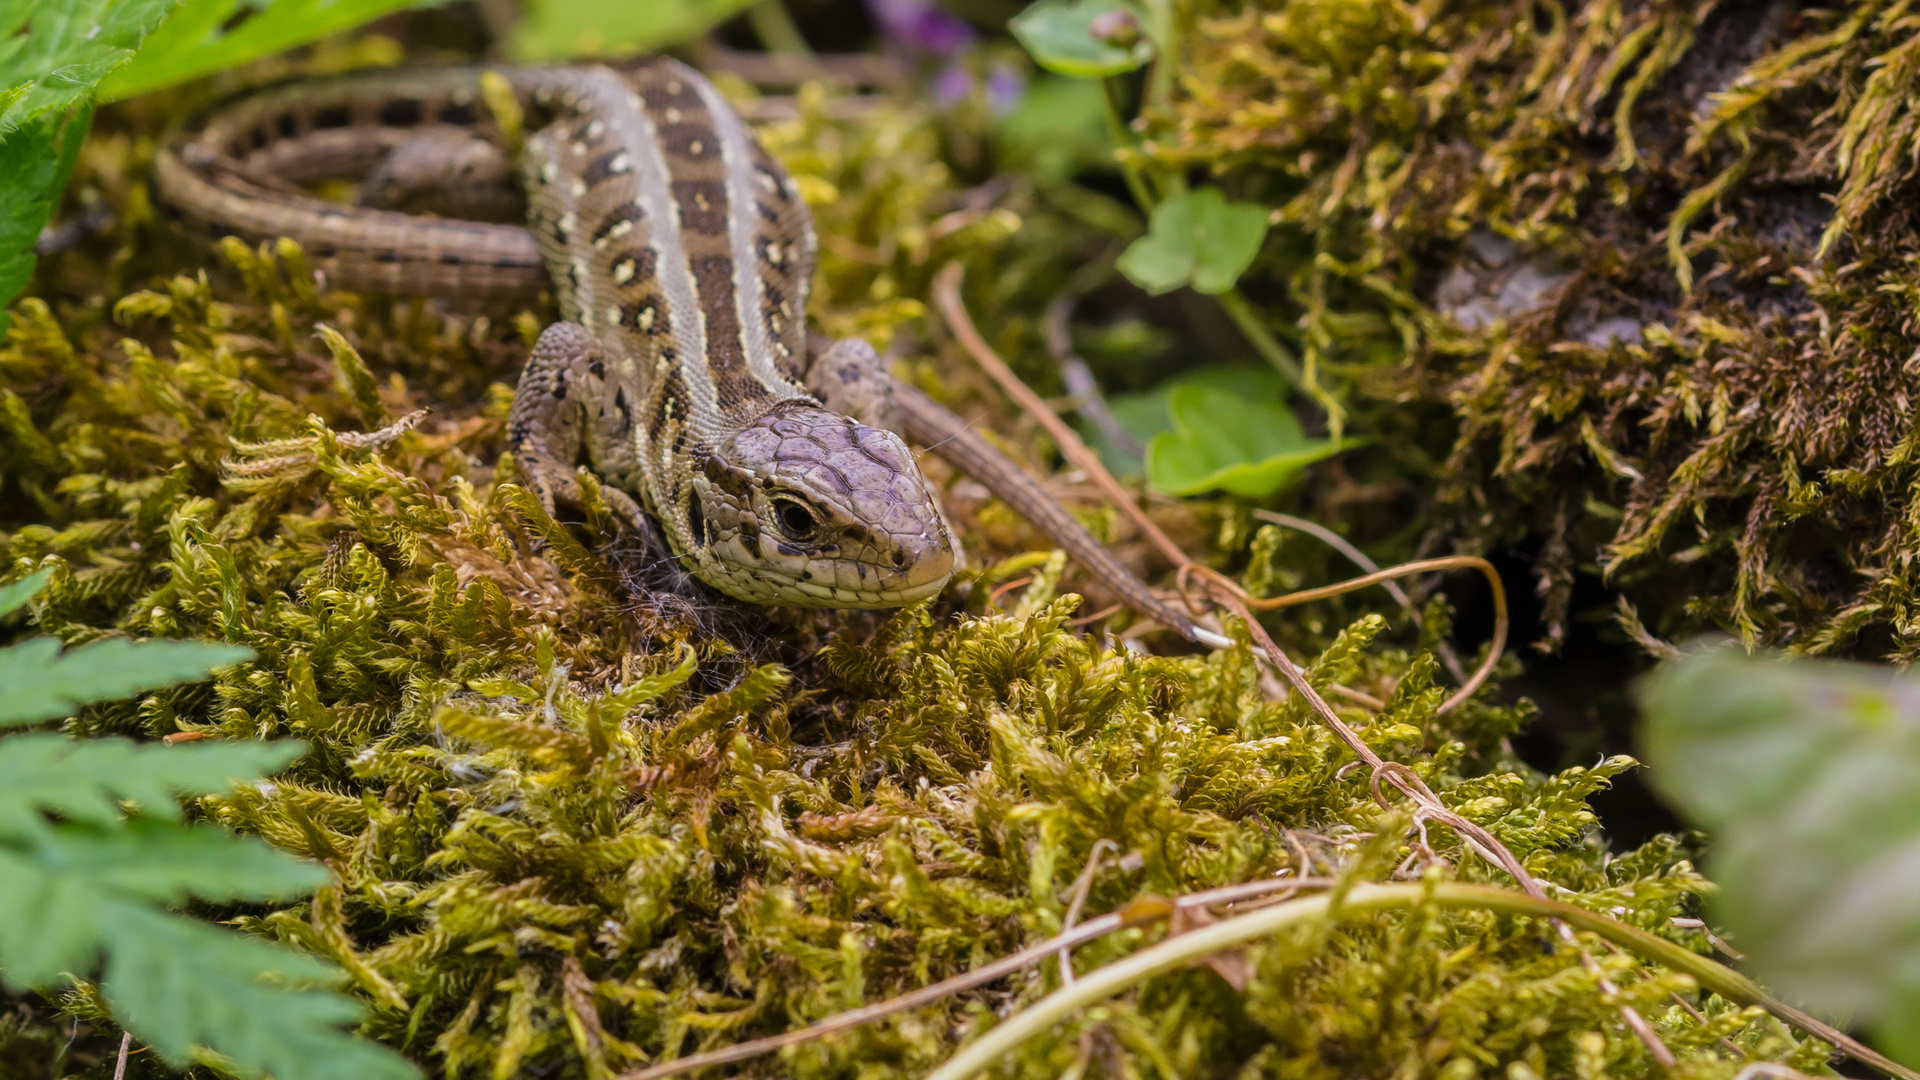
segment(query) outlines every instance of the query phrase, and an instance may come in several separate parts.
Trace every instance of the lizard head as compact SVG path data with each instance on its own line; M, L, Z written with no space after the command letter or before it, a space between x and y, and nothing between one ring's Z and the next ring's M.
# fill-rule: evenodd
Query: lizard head
M940 592L956 567L953 540L929 488L904 442L897 435L808 404L790 403L777 407L726 440L695 469L686 520L694 574L728 594L751 602L815 607L878 608L902 606Z

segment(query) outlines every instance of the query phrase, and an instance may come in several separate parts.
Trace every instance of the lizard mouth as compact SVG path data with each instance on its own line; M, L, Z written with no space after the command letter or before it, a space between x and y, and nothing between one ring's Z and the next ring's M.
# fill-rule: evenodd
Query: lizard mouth
M700 575L722 591L749 602L804 607L867 609L901 607L936 595L945 588L953 573L953 560L950 549L943 549L940 555L898 570L851 559L814 559L793 570L761 564L744 565L719 557Z

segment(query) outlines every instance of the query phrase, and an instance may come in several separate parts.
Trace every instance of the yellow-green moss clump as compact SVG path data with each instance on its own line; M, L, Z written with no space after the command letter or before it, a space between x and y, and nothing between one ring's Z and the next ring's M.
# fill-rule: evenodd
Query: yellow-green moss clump
M1794 648L1910 661L1920 654L1914 608L1920 538L1911 525L1916 465L1913 298L1920 283L1912 207L1920 30L1905 3L1864 2L1814 10L1767 3L1402 4L1396 0L1292 0L1216 7L1189 34L1177 103L1155 119L1144 154L1217 171L1238 194L1279 206L1287 223L1249 286L1356 398L1362 426L1383 433L1380 470L1402 482L1398 521L1418 520L1428 547L1531 545L1557 636L1576 571L1604 571L1659 634L1721 629Z
M1270 701L1245 645L1205 657L1149 657L1076 627L1052 563L990 615L985 587L887 617L702 609L638 592L603 511L557 525L514 485L501 449L510 378L540 315L473 316L314 292L295 252L226 247L218 288L189 273L110 299L79 287L170 261L136 186L113 185L139 146L106 139L88 166L122 211L120 231L89 255L53 261L39 299L21 303L0 361L0 563L8 580L50 564L56 576L33 610L42 629L74 642L111 634L214 638L250 645L260 659L212 683L86 713L75 733L305 738L312 752L277 781L201 803L204 814L332 867L338 882L297 907L246 912L240 922L338 960L375 1012L366 1029L449 1075L590 1077L794 1026L952 974L1055 933L1096 843L1119 845L1093 882L1086 910L1281 873L1500 879L1441 826L1416 830L1372 801L1367 776L1297 699ZM1826 1049L1595 943L1596 972L1536 921L1436 909L1360 919L1247 950L1243 993L1213 967L1166 974L1026 1047L1003 1076L1650 1076L1651 1054L1620 1018L1623 1003L1646 1015L1687 1076L1730 1078L1742 1064L1723 1049L1816 1070ZM1505 744L1528 710L1478 699L1439 717L1432 644L1351 601L1351 626L1276 618L1283 639L1311 656L1313 682L1385 704L1341 711L1379 753L1410 765L1455 811L1485 826L1562 896L1704 951L1704 936L1671 920L1696 913L1703 883L1674 839L1611 855L1584 801L1627 761L1542 778L1515 762ZM828 231L823 323L939 337L914 302L931 269L952 255L972 262L980 315L1016 341L1076 262L1076 226L1016 187L997 213L961 196L932 119L912 111L831 125L809 118L769 138L805 178ZM1058 984L1053 966L747 1068L749 1076L921 1075L972 1033ZM1079 950L1082 966L1109 961L1160 930L1127 930ZM1482 76L1466 61L1446 108ZM1331 308L1321 326L1370 327ZM1271 582L1269 533L1253 570ZM1355 186L1394 175L1355 166Z

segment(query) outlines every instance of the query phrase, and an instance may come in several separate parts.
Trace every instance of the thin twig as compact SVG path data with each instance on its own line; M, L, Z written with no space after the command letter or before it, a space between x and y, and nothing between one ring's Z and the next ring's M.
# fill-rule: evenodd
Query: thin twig
M1118 845L1109 839L1102 837L1094 843L1084 866L1073 886L1072 897L1063 922L1062 933L1069 931L1076 924L1104 854L1109 850L1118 850ZM1070 948L1064 947L1058 951L1061 984L1071 984L1074 980Z
M1089 273L1079 274L1049 303L1044 322L1047 345L1079 412L1098 429L1103 437L1113 448L1135 456L1144 455L1145 447L1119 420L1110 409L1087 363L1074 351L1071 333L1071 318L1074 307L1080 297L1111 270L1102 262L1091 265Z
M1084 471L1102 492L1168 559L1177 565L1187 560L1183 551L1145 514L1074 431L1050 409L1034 391L1019 379L978 333L959 293L964 270L958 262L951 262L937 272L932 289L933 298L961 346L1020 408L1044 429L1070 463Z
M130 1032L123 1031L113 1074L113 1080L124 1080L130 1049L131 1036Z
M1257 519L1306 533L1327 544L1370 574L1381 568L1360 549L1331 529L1308 519L1264 509L1254 509L1253 516ZM1403 588L1395 581L1383 581L1382 585L1391 596L1406 609L1416 628L1424 630L1424 616ZM1455 650L1445 641L1437 643L1437 652L1457 684L1465 684L1468 676Z
M616 1080L656 1080L704 1068L748 1059L840 1032L980 986L1041 962L1059 952L1132 925L1158 921L1173 910L1246 899L1267 892L1313 887L1330 888L1336 883L1331 878L1285 878L1263 879L1190 894L1160 905L1140 905L1156 917L1144 919L1129 909L1096 918L980 968L869 1006L844 1012L803 1028L702 1053L622 1074Z
M1256 598L1218 572L1186 559L1178 564L1181 594L1191 596L1190 578L1203 578L1214 601L1225 604L1224 596L1249 610L1268 611L1333 597L1400 577L1445 570L1474 569L1482 573L1490 584L1494 610L1494 627L1487 653L1474 673L1436 709L1435 716L1447 713L1471 698L1486 683L1503 653L1510 622L1504 588L1493 565L1478 556L1451 556L1403 564L1337 584L1266 598Z
M1711 1028L1711 1021L1677 992L1669 990L1669 998L1679 1007L1704 1028ZM1743 1049L1723 1036L1716 1036L1716 1041L1735 1056L1736 1061L1745 1059L1747 1055Z
M1736 961L1745 961L1744 953L1736 949L1720 937L1701 919L1684 917L1675 917L1669 920L1672 926L1701 930L1711 944L1719 951Z

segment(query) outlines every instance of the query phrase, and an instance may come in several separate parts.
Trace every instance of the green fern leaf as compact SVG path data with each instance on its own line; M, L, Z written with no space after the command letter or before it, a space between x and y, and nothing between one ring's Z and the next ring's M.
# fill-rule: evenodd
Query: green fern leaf
M0 617L4 617L23 605L43 587L52 574L50 567L37 572L19 581L0 587Z
M137 818L116 829L58 828L35 849L66 873L85 876L93 888L119 895L172 903L188 899L261 901L302 896L330 880L324 869L267 846L264 842L219 830Z
M307 892L326 880L325 872L255 841L209 829L141 819L121 828L98 829L76 825L59 825L30 845L0 844L0 911L9 915L0 921L0 979L13 988L47 984L67 972L92 969L111 927L107 907L145 901L179 902L192 897L208 900L285 898Z
M132 1031L173 1065L186 1066L196 1045L211 1046L246 1071L264 1071L278 1080L415 1080L419 1074L409 1062L384 1046L349 1036L340 1027L360 1019L361 1006L340 994L320 991L315 984L339 978L336 969L290 950L131 903L103 904L105 938L110 958L101 985Z
M250 649L238 646L195 642L106 640L63 653L55 638L37 638L0 652L0 727L33 723L70 716L80 705L125 697L143 690L204 678L212 668L247 660L253 655Z
M212 744L171 747L113 738L77 741L56 733L15 736L0 743L0 839L31 837L46 832L45 812L68 820L103 826L113 825L121 819L120 802L135 802L146 815L177 819L176 797L226 792L234 783L250 780L284 767L305 752L301 742Z

